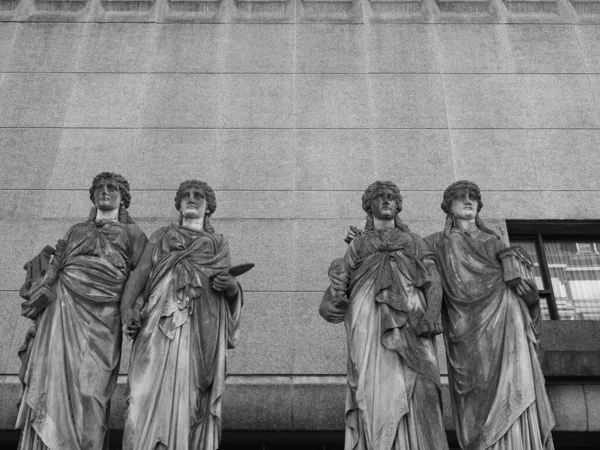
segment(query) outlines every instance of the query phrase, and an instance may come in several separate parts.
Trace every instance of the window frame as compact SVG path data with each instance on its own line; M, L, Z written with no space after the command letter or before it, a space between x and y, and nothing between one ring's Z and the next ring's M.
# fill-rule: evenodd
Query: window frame
M556 303L547 256L544 249L544 240L572 238L592 239L596 239L600 240L600 220L506 220L506 224L509 241L513 239L533 239L535 244L543 283L549 289L539 290L540 297L545 299L548 309L550 320L560 320Z

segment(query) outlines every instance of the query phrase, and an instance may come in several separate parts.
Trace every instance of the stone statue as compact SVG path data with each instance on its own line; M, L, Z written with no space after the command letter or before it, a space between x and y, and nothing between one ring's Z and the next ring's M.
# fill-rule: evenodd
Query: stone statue
M109 402L115 388L119 369L122 335L121 330L120 301L127 277L138 261L146 243L146 236L127 213L131 198L129 185L126 179L116 173L104 172L96 176L89 191L94 206L88 221L72 227L58 244L51 265L32 282L24 297L28 300L23 306L23 315L36 321L37 330L33 342L29 342L27 364L23 379L24 389L16 426L23 430L19 446L19 450L70 449L103 450L108 448L108 426Z
M478 214L483 205L479 188L476 184L466 181L456 181L445 190L441 207L447 215L445 230L426 238L436 255L442 278L444 293L443 321L448 363L450 393L457 434L461 448L471 450L553 450L551 432L554 420L544 385L544 379L536 354L537 342L536 335L540 320L539 298L535 284L522 280L512 289L504 282L501 262L496 255L505 247L499 236L484 225Z
M180 223L159 229L151 236L138 266L127 283L122 304L123 326L125 334L135 339L132 351L129 373L127 398L128 404L124 427L123 450L184 450L193 449L212 450L218 448L221 431L221 400L225 387L225 369L226 349L234 347L237 341L242 298L241 288L229 272L230 258L227 240L215 232L209 221L216 208L215 193L208 184L195 180L182 182L175 196L175 207L180 213Z
M334 324L345 320L348 343L345 449L412 450L443 450L448 448L443 423L440 402L440 379L433 336L441 333L440 312L442 292L434 255L422 238L412 232L400 221L398 214L402 208L402 197L396 185L391 182L376 181L367 188L362 198L362 206L368 216L364 232L356 232L356 237L350 244L344 257L333 261L329 270L331 284L324 297L320 307L321 316Z

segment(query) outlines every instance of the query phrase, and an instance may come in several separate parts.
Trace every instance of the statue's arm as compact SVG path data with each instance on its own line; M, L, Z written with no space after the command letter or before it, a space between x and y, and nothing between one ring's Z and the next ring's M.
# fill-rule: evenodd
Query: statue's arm
M141 310L144 302L138 301L149 279L152 268L152 256L158 244L158 238L157 233L154 233L146 244L142 254L135 268L131 273L126 283L121 302L121 311L123 332L130 338L134 338L137 334L141 325Z
M348 306L348 288L352 271L356 264L356 250L354 241L352 241L348 247L344 258L335 259L331 264L329 268L328 273L330 280L330 286L326 289L319 308L319 314L327 321L333 323L341 323L345 318Z
M430 279L430 283L424 290L424 295L427 302L427 309L421 321L417 324L416 329L418 335L423 336L432 337L442 332L441 318L440 315L442 302L443 292L441 277L437 266L435 254L431 249L429 244L433 242L431 236L425 239L415 235L414 237L416 246L417 254L426 268Z

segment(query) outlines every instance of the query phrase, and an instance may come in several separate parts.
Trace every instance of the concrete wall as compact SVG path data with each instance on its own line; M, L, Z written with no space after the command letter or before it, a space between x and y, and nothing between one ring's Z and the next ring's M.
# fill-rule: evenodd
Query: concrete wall
M241 278L246 294L240 346L229 354L230 383L225 402L224 424L231 429L339 429L342 425L345 342L343 327L326 324L316 313L330 260L343 254L346 226L362 226L361 192L377 178L395 180L405 195L403 219L423 236L442 228L441 191L455 179L476 180L485 191L483 217L503 231L505 219L597 219L600 215L600 151L600 2L553 1L299 1L99 1L0 0L0 249L0 337L0 401L13 406L18 395L16 354L29 324L20 315L18 291L25 275L21 265L48 244L54 244L72 224L86 219L90 205L87 190L95 173L111 169L127 176L133 189L131 213L148 234L175 219L173 196L179 182L192 177L207 180L217 191L216 229L229 237L234 262L255 261L256 269ZM599 385L580 382L549 387L564 430L600 430ZM12 428L17 410L3 407L0 428ZM123 406L120 392L114 404L113 426L119 428ZM126 374L128 350L126 346L122 372Z

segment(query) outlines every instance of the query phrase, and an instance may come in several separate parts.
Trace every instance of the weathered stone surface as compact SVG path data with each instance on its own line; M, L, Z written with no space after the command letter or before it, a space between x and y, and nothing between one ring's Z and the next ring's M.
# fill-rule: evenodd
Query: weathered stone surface
M322 319L318 312L323 293L328 286L327 282L322 288L322 292L314 292L294 293L292 317L293 341L293 374L346 374L347 342L345 329L343 324L333 325ZM315 408L319 421L323 420L322 424L314 429L327 429L326 424L330 423L333 418L324 419L334 405L327 407L323 404L321 408ZM299 415L306 424L308 418L303 413ZM318 285L312 289L319 289Z
M221 72L223 63L221 55L225 25L209 24L190 24L182 23L172 24L165 24L155 25L158 29L156 33L156 49L154 58L150 61L149 70L153 72L208 73Z
M404 130L373 130L374 156L376 168L377 179L390 180L396 183L401 191L414 189L425 190L444 190L454 179L453 155L447 130L417 129L408 129ZM363 191L368 183L362 187Z
M47 186L51 176L62 132L58 129L26 128L1 128L0 133L0 189L39 189Z
M0 127L62 127L72 87L76 75L68 74L42 73L38 74L30 73L4 73L0 81L0 103L2 107L0 111Z
M548 203L543 201L539 191L521 191L517 192L511 191L488 191L484 193L486 199L484 215L481 216L485 222L486 217L497 219L512 219L516 220L539 219L547 219L554 218L550 212Z
M0 190L0 218L7 219L22 219L26 218L35 220L40 217L42 209L42 204L44 199L44 195L43 191L33 190Z
M173 128L213 128L218 126L222 100L220 75L208 74L175 74L169 73L148 75L148 80L142 122L142 127Z
M491 0L435 0L440 10L445 13L470 14L484 14L490 12Z
M423 0L369 0L368 3L371 9L373 18L384 23L394 23L411 22L410 18L415 21L419 21L420 17L424 10L427 11Z
M546 388L548 395L556 421L555 431L587 431L587 415L583 385L579 384L572 384L568 385L560 384L554 385L547 385Z
M588 423L587 431L600 431L600 385L596 384L583 384L584 391L587 410L587 425Z
M424 74L371 74L370 78L373 113L373 126L377 128L446 128L447 122L441 76Z
M366 63L364 27L360 25L336 24L318 24L298 24L296 30L295 43L296 47L295 66L296 73L366 73Z
M259 26L252 24L227 25L224 29L225 37L224 71L230 73L294 73L294 27L277 24L263 24Z
M15 23L0 22L0 72L4 71L10 50L13 43L13 40L17 26Z
M249 190L231 191L225 191L217 192L219 203L219 211L218 216L227 219L290 219L295 217L296 213L294 206L294 193L291 191L253 191Z
M245 292L244 297L243 315L240 327L240 338L236 348L228 351L227 368L228 374L235 375L266 374L289 374L293 372L294 352L294 335L293 330L296 325L294 321L293 310L293 294L289 292ZM246 274L238 279L245 290Z
M316 384L312 382L303 383L302 377L295 377L293 388L293 420L292 425L293 429L302 430L328 430L344 428L344 411L346 387L345 383L340 383L337 377L331 379L329 383ZM324 377L320 377L325 381L329 381Z
M537 220L555 219L588 220L591 218L600 216L600 204L597 200L598 196L598 191L581 191L577 192L577 201L574 201L574 195L573 191L566 190L564 191L541 191L540 194L544 206L538 214Z
M296 21L300 23L320 22L333 23L362 23L362 6L359 0L299 0L296 4L297 9L296 16Z
M448 122L450 128L520 128L523 124L523 112L521 107L520 98L521 93L518 85L512 75L465 74L461 75L453 75L445 74L444 79L444 86L448 111Z
M450 130L450 137L455 160L456 178L471 180L490 190L533 190L538 188L539 165L544 163L537 156L531 156L528 141L528 132L524 130L513 130Z
M355 74L298 74L295 78L295 127L300 128L364 128L369 126L370 120L368 108L368 99L367 76Z
M520 88L525 120L525 127L536 128L598 128L600 124L597 108L591 92L588 76L584 75L515 75Z
M139 126L143 107L144 91L147 81L147 75L135 74L78 74L75 83L65 120L65 127L117 127L134 128Z
M573 7L577 13L579 15L583 16L590 15L592 16L600 13L600 3L596 0L570 0L569 2Z
M600 147L600 131L596 130L532 130L528 132L530 141L532 158L535 164L539 179L540 188L544 190L600 190L600 181L597 176L596 168L600 165L600 155L598 151Z
M436 28L439 42L442 71L446 73L513 73L511 50L506 37L506 26L497 24L448 24Z
M16 28L14 39L14 44L3 65L3 70L18 72L74 72L77 64L78 52L84 29L85 24L63 23L59 24L53 23L21 23ZM0 40L4 36L0 30Z
M291 220L281 219L223 219L218 221L217 231L228 237L232 261L239 263L246 262L252 262L257 265L253 270L244 275L243 286L246 291L292 291L294 268L293 267L295 239L294 224Z
M363 222L365 214L360 205L356 200L356 196L365 189L356 191L298 191L294 192L294 218L300 218L323 219L351 219L352 222L356 221ZM344 233L347 231L342 227L340 231Z
M569 25L545 24L516 24L507 26L508 36L511 48L516 73L585 73L585 68L580 48L573 27Z
M266 191L292 190L294 185L295 158L294 141L294 134L293 130L273 129L223 129L218 131L216 153L208 165L203 161L199 161L199 165L212 167L211 186L216 189L246 189ZM277 205L270 205L277 209Z
M509 12L515 14L522 14L529 15L540 14L538 15L547 14L557 14L557 0L503 0L506 7Z
M2 277L0 277L0 291L18 291L22 285L25 279L25 272L22 266L29 260L39 253L43 246L37 248L36 243L36 238L38 234L38 221L31 220L30 218L0 218L0 229L3 231L0 234L0 244L5 248L14 248L14 251L6 252L3 258L0 259L0 273L2 273ZM19 246L14 246L14 242L19 242ZM52 243L56 243L56 238Z
M18 374L22 363L18 357L17 353L25 338L27 330L34 322L21 316L21 304L24 300L19 295L17 291L0 291L0 304L2 306L0 314L0 332L4 338L0 346L0 374ZM21 285L25 280L25 271L21 268L27 260L25 258L20 265L22 276Z
M87 25L78 65L78 70L86 72L147 72L153 60L154 50L158 28L155 24L115 23L92 23Z
M296 163L295 186L297 190L333 190L364 189L371 181L375 175L373 155L371 151L371 142L369 130L296 130Z
M574 27L581 51L582 51L586 69L588 73L600 73L600 25L578 25ZM600 2L596 2L598 9L599 14L600 12Z
M292 407L293 389L291 377L280 377L270 378L264 381L260 380L255 381L251 379L244 383L244 377L235 377L240 380L230 379L223 397L223 428L241 430L288 430L292 428Z
M224 94L220 125L225 128L289 128L293 126L294 75L272 74L228 74L222 75L223 81L222 87Z
M239 0L234 2L236 14L232 14L230 21L234 22L253 23L293 23L295 20L295 0Z
M14 429L16 419L18 410L18 403L21 390L21 385L13 380L8 381L5 376L0 375L0 396L3 400L3 407L0 411L0 429L6 430L10 430Z
M419 24L371 24L366 30L369 72L374 73L439 73L439 64L438 47L434 28L429 25Z

